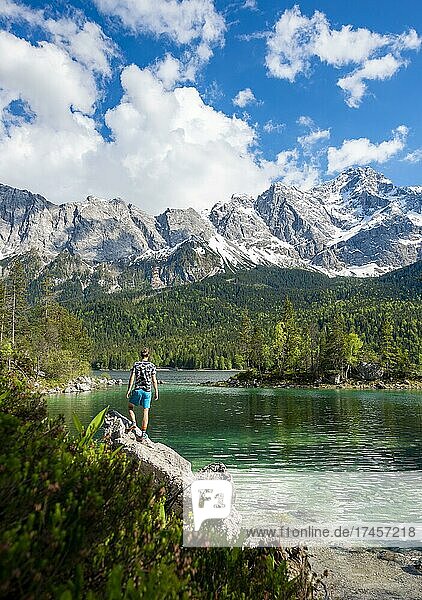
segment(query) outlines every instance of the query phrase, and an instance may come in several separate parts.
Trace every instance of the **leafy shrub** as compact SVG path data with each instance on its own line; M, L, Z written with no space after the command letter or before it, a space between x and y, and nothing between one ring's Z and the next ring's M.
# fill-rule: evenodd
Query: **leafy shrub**
M120 451L112 451L104 444L82 444L70 437L61 419L48 420L43 400L28 393L19 381L0 379L0 583L0 597L72 600L84 598L109 600L144 598L150 600L201 598L230 598L235 599L260 598L289 599L306 597L299 590L299 582L288 581L285 562L278 550L183 549L182 544L182 522L172 514L165 514L165 490L156 488L140 471L140 464L130 460Z

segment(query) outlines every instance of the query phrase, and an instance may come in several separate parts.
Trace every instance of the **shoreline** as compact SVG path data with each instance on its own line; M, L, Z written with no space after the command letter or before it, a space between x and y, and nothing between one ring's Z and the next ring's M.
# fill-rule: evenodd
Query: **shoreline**
M342 390L351 390L396 391L405 390L422 391L422 381L412 380L400 380L392 382L387 382L380 380L372 382L365 382L359 381L352 383L350 382L337 384L325 383L301 383L285 381L275 382L250 380L246 381L239 381L231 377L229 380L216 382L207 382L202 385L208 385L212 387L221 387L247 389L245 388L262 389L291 389Z
M353 547L344 547L323 546L321 547L308 547L308 557L313 571L322 575L321 580L325 588L326 597L334 600L376 600L384 598L391 600L419 600L422 596L422 552L420 548L405 549L401 548Z
M321 382L313 383L301 383L285 380L275 381L255 379L247 379L240 382L236 375L232 376L227 379L218 381L210 381L198 382L199 386L209 387L243 389L288 389L319 390L394 391L422 391L422 380L412 380L406 379L394 381L388 381L378 380L370 382L349 380L338 384ZM39 392L44 395L65 394L71 394L85 392L89 392L114 386L122 386L127 384L126 380L89 375L91 376L80 376L64 384L49 386L44 386L38 382L34 387ZM237 370L194 369L179 369L179 372L197 372L242 373ZM157 369L158 371L168 372L174 369Z
M115 379L103 377L80 376L64 384L51 387L43 387L40 385L34 387L43 395L68 394L77 394L85 392L91 392L100 389L105 389L114 386L122 386L126 383L121 379Z

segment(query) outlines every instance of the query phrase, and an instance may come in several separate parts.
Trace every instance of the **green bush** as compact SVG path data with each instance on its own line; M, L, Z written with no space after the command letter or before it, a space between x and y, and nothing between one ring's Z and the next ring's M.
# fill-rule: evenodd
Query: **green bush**
M301 583L288 580L283 555L277 550L183 549L182 544L182 521L165 510L165 489L156 489L140 471L139 463L130 460L120 451L112 451L104 444L82 445L70 437L61 419L53 421L47 418L45 405L41 398L30 394L19 381L0 379L0 576L0 597L72 600L81 598L116 600L121 598L130 599L230 598L235 599L260 598L289 599L306 597L299 590Z

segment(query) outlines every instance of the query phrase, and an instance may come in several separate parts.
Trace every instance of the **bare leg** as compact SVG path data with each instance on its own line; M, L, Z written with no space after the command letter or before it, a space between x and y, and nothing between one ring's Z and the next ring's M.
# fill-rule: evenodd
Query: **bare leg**
M136 419L134 411L134 406L132 403L128 403L128 408L129 416L133 424L136 425Z
M143 416L141 430L142 428L142 432L146 432L148 425L149 412L149 408L144 408L143 411Z

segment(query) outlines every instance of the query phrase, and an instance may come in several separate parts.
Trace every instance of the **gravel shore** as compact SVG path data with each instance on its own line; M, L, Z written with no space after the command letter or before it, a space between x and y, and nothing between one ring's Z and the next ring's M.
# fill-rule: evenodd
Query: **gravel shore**
M309 558L313 571L320 575L326 571L326 576L321 578L326 587L326 600L422 600L422 551L413 549L392 551L378 548L352 548L326 547L318 548L309 548Z

